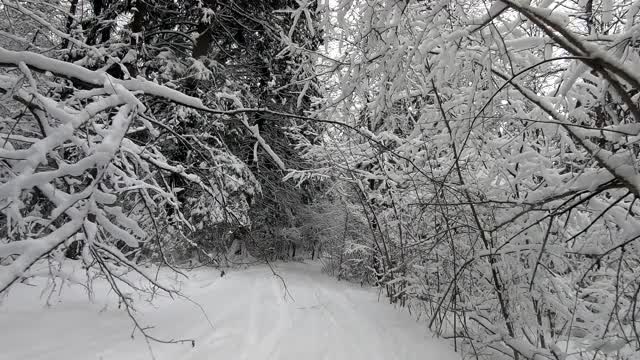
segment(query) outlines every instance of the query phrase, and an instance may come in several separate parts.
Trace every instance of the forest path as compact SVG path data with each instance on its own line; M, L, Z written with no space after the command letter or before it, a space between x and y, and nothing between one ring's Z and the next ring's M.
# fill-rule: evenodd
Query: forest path
M257 266L241 271L233 271L222 277L208 268L190 272L190 279L182 282L182 291L203 307L213 324L212 329L198 307L187 301L158 298L152 305L138 300L140 323L154 326L150 333L161 338L194 338L197 346L150 343L155 359L208 360L212 359L265 360L269 359L290 360L298 359L311 360L377 360L450 360L461 359L445 342L429 336L423 323L415 322L408 313L378 300L374 291L338 281L321 273L319 264L281 263L273 267L284 280L288 294L281 279L273 275L268 266ZM51 308L45 309L33 302L35 288L23 285L13 291L0 308L0 359L83 359L152 359L149 349L139 332L131 339L132 325L125 312L117 309L116 303L98 301L104 294L97 293L93 304L87 304L86 298L76 286L63 291L63 302L55 302Z

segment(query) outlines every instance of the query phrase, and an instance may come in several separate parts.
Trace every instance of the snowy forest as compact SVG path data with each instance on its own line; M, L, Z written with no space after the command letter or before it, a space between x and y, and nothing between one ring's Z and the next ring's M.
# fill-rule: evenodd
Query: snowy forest
M224 273L253 265L317 260L334 281L375 288L386 308L409 312L425 332L436 334L466 359L640 359L640 157L640 0L0 0L0 296L4 299L41 279L46 292L56 293L68 285L81 286L90 296L94 282L106 283L121 310L139 335L151 342L182 342L157 337L138 317L131 293L183 295L156 275L160 269L179 275L203 268ZM0 333L10 330L0 319ZM286 288L286 275L277 280ZM214 311L225 313L224 303Z

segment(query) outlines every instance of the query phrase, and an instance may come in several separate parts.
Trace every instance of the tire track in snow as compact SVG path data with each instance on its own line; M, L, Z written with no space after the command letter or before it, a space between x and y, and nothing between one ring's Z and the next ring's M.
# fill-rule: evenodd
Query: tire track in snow
M284 296L286 291L281 287L280 280L273 275L269 281L269 286L270 290L265 289L264 300L273 299L273 303L271 307L275 307L275 324L268 323L261 327L267 330L267 334L263 334L260 341L251 349L249 359L273 359L278 354L279 350L278 346L280 342L287 338L287 325L291 323L290 309L289 304Z
M258 276L256 276L256 280L253 284L251 292L249 296L249 307L246 334L243 340L243 350L240 359L246 360L253 359L253 354L252 350L258 340L258 327L257 323L258 319L258 313L260 305L261 294L260 293L260 286L257 280Z
M394 328L394 331L388 331L389 321L388 315L401 316L399 309L395 309L388 304L377 301L372 292L357 288L346 282L337 282L333 279L323 274L306 273L308 279L307 282L313 284L313 291L320 296L318 301L324 305L323 309L331 313L332 323L341 328L345 333L344 339L350 339L356 350L344 358L353 359L372 359L391 360L396 359L403 360L419 358L418 354L413 354L403 349L403 345L407 340L402 338L407 334L405 329ZM420 329L420 335L425 335L424 330ZM380 314L375 312L381 310Z
M236 300L239 295L231 293L233 282L226 279L224 283L216 281L200 288L208 288L208 292L199 293L199 298L194 300L199 303L207 310L213 325L213 330L208 322L200 325L195 332L196 345L188 357L182 358L185 360L209 359L211 355L222 349L231 341L238 338L242 334L246 334L246 329L243 327L233 326L233 320L241 314L245 313L246 307L246 302ZM211 296L221 298L220 294L228 296L228 300L224 302L226 306L224 309L206 309L208 302ZM259 279L253 278L248 287L255 290Z
M344 358L355 359L382 359L379 352L375 352L377 342L371 338L365 337L366 329L363 325L362 319L353 315L358 314L358 306L355 304L349 304L345 301L341 299L340 289L329 288L324 281L317 281L323 279L314 279L309 276L309 281L314 284L314 292L326 314L329 315L331 321L343 336L338 339L338 343L342 344L347 353L342 355Z

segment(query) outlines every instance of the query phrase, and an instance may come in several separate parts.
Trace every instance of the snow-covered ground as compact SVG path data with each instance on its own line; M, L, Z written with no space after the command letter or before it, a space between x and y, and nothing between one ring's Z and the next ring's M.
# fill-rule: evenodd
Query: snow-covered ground
M201 305L212 323L212 327L198 307L187 301L158 298L152 303L137 299L138 315L143 325L155 326L150 332L155 336L166 338L194 338L197 345L150 343L155 359L260 359L347 360L368 359L390 360L395 359L448 360L461 359L446 342L431 337L425 330L424 324L417 322L407 313L378 300L375 291L335 280L321 273L319 264L286 263L274 265L275 270L285 280L290 296L286 294L282 281L265 266L257 266L244 270L231 272L222 278L215 270L203 269L189 272L189 280L182 280L182 292ZM88 302L85 290L79 286L63 287L62 295L40 296L43 288L21 284L14 289L0 307L0 359L62 359L66 360L113 359L153 359L149 349L139 332L131 340L132 324L125 311L117 309L117 302L108 299L104 285L97 284L93 302ZM162 272L160 276L169 277L168 272ZM49 297L50 306L43 306Z

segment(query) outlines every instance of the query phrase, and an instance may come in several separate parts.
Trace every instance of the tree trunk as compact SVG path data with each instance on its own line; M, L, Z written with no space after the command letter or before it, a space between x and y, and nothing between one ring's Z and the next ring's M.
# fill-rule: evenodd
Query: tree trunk
M200 23L197 28L199 35L196 40L192 53L193 58L197 59L208 54L211 42L212 42L213 38L209 25L204 23Z
M76 13L78 0L71 0L69 14L67 18L66 27L66 33L71 36L71 32L74 20L74 16ZM62 43L62 48L65 49L69 46L69 41L66 37Z

